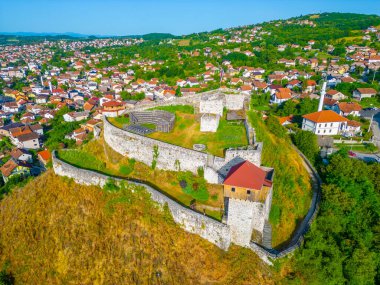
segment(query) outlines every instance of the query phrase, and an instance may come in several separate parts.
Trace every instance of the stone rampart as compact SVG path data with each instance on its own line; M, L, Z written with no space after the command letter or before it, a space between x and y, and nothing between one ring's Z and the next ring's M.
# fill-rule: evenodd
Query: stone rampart
M120 129L114 126L105 118L104 121L104 138L107 144L119 153L142 162L150 166L154 160L156 163L156 167L160 169L176 171L179 164L180 170L187 170L197 174L197 169L201 167L204 168L207 164L207 154L202 152L184 148L174 145L156 140L136 134Z
M150 193L152 200L153 200L163 206L167 204L175 222L186 231L198 235L216 245L222 249L227 250L231 243L229 226L185 207L176 202L150 186L136 181L128 181L128 183L143 187ZM75 167L61 160L53 153L53 157L52 159L54 172L60 176L65 176L74 179L75 182L85 185L96 185L102 187L104 186L110 177L96 172ZM122 179L111 178L119 182Z
M226 94L225 97L225 107L229 110L240 110L244 109L244 105L245 99L246 98L243 94L239 94L229 95Z
M224 88L220 88L220 89L203 92L185 96L181 97L177 97L171 100L163 101L150 102L146 103L145 102L137 105L134 108L125 110L125 113L127 113L135 111L139 111L163 106L182 105L192 105L197 108L199 108L201 97L205 95L213 95L220 96L225 104L225 97L229 94L238 94L245 97L245 100L249 100L250 95L242 94L232 89Z
M215 171L224 177L232 166L246 159L260 167L261 161L262 144L258 143L255 145L242 148L232 149L227 149L224 158L213 156L209 160L209 155L206 153L189 149L163 142L123 130L113 125L104 117L104 139L109 146L119 153L142 162L150 166L154 160L158 169L177 171L179 167L182 171L190 171L196 174L199 168L209 168L207 172L209 174L204 178L217 177L209 172ZM216 179L208 180L211 183L217 183Z

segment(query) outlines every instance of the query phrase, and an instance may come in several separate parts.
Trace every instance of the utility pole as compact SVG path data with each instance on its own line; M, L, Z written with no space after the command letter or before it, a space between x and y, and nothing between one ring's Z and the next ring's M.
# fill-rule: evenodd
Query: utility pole
M368 131L372 130L371 129L372 124L373 120L374 114L372 114L369 127Z

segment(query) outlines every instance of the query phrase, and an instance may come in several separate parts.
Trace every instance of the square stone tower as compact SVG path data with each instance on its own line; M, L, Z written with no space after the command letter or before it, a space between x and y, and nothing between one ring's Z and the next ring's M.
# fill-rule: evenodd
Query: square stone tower
M265 225L269 225L268 221L272 198L272 190L274 170L270 168L258 167L247 160L237 164L231 168L224 181L224 191L225 209L226 223L230 226L231 234L231 242L241 246L249 246L251 239L262 244L264 239L264 229ZM270 243L265 245L270 248Z

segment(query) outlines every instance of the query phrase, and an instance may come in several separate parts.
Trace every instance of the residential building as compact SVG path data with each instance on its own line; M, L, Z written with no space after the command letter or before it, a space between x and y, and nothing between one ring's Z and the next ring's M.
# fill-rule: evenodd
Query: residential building
M271 102L277 104L281 104L286 101L292 98L291 95L291 90L288 88L278 88L274 94L274 95L271 96Z
M27 163L23 161L16 161L12 159L9 159L0 169L4 182L7 182L11 177L15 175L28 176L30 175L30 170L31 166Z
M377 91L375 89L371 88L357 88L357 89L353 91L353 97L359 101L364 98L370 98L376 95L377 93Z
M362 108L358 103L354 102L342 102L337 104L338 110L338 114L342 115L343 116L354 115L352 116L357 116L361 115L359 114L362 109Z
M322 110L322 111L311 113L303 116L302 130L310 131L317 135L335 135L343 133L347 127L347 123L349 120L341 116L335 112L331 110Z

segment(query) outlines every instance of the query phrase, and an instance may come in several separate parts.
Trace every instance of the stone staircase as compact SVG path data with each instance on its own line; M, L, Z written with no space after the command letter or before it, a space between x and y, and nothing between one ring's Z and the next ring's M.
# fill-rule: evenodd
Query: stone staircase
M272 247L272 229L270 224L268 220L266 220L264 225L263 232L263 236L262 245L266 248L271 249Z

